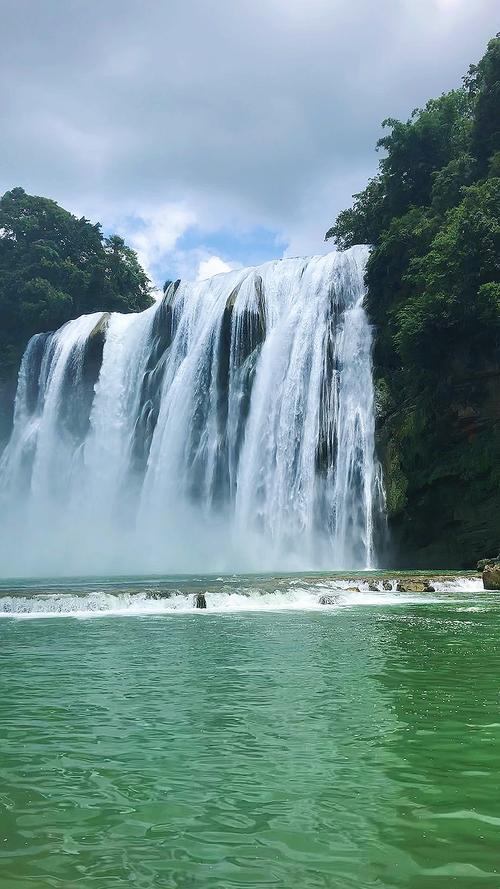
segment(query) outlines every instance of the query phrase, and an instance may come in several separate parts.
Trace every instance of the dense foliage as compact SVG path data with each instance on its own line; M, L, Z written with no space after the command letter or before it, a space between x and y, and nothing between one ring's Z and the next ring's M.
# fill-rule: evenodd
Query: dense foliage
M92 224L84 218L78 219L50 199L27 195L22 188L15 188L0 198L0 332L4 341L18 345L34 332L51 329L78 315L99 310L139 311L151 303L149 280L139 265L135 253L118 237L103 238L99 224Z
M362 242L374 245L367 271L368 307L376 329L375 363L388 484L388 506L393 515L406 509L405 521L415 521L415 500L437 510L439 482L453 477L457 491L461 480L475 481L466 489L484 500L498 488L500 445L498 423L489 424L487 441L480 421L500 408L492 405L486 375L500 367L500 38L492 39L482 60L470 68L462 87L429 101L423 109L417 109L406 123L391 118L383 122L388 131L377 145L384 152L377 174L362 193L355 195L353 207L342 212L327 234L341 249ZM484 384L476 385L480 373ZM470 418L476 416L476 429Z
M99 224L92 224L84 218L79 219L48 198L28 195L21 187L5 193L0 200L0 384L5 392L1 409L6 413L20 358L32 333L55 329L68 320L81 314L102 310L127 312L141 310L151 304L150 282L139 264L135 253L117 236L104 238Z

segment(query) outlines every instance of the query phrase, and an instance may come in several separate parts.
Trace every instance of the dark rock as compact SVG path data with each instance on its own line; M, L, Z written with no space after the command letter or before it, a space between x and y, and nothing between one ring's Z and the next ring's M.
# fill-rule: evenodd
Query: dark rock
M360 591L359 587L355 586L351 586L353 587L348 587L346 591L349 592L354 592L359 593Z
M382 581L382 585L383 589L387 591L391 591L392 589L392 585L391 581L387 580Z
M495 558L486 558L482 559L477 562L477 572L482 573L486 566L494 566L495 564L500 563L500 554Z
M194 595L194 607L198 609L206 609L207 607L206 598L204 593L199 593Z
M333 595L322 595L319 600L319 604L322 605L333 605L337 604L338 598L337 596Z
M164 289L165 295L155 313L152 326L149 353L144 373L139 401L140 409L134 428L132 443L132 460L135 472L142 473L145 469L149 454L152 439L159 415L162 387L167 360L168 351L177 330L177 317L173 308L174 298L181 281L165 282Z
M487 590L500 591L500 563L496 563L492 565L488 564L484 567L482 575L484 589Z
M368 585L368 587L369 591L374 592L378 592L380 591L378 585L372 582L371 581Z
M498 476L497 468L500 464L500 363L493 350L479 349L471 337L468 343L445 358L441 390L426 404L423 394L427 387L422 386L419 406L413 404L410 385L398 392L397 386L389 385L392 394L398 394L394 408L377 427L377 450L383 466L390 542L386 554L381 546L376 547L380 560L390 568L405 570L410 563L414 569L439 569L467 570L476 565L479 555L497 554L499 545L498 515L499 511ZM387 368L378 363L382 349L381 338L376 350L374 376L388 378ZM409 431L410 418L413 425Z
M158 600L166 598L170 598L172 594L169 590L163 590L153 589L146 592L146 598L151 599Z

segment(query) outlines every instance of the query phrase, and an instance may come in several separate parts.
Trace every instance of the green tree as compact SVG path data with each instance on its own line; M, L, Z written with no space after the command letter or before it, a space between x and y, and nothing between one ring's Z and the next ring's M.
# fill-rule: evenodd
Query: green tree
M472 65L465 79L466 84L474 101L474 121L472 131L472 150L478 162L479 173L483 175L487 173L488 165L494 154L500 150L500 34L489 42L487 52L477 65Z
M379 331L375 357L380 367L411 371L410 362L427 363L438 375L446 355L446 342L434 349L429 335L444 337L449 330L455 339L461 330L470 338L496 343L498 321L492 296L500 279L499 206L500 140L500 37L490 41L485 55L477 65L471 66L462 87L430 101L404 123L390 118L382 124L391 131L376 143L384 152L377 175L354 199L353 207L342 212L325 237L334 239L341 250L361 241L374 245L367 269L369 311ZM417 383L423 385L420 373L407 373ZM435 384L428 376L428 386Z
M150 282L138 262L136 255L119 236L104 238L99 224L93 224L84 218L77 218L50 199L29 195L21 188L15 188L0 197L0 406L3 416L3 434L7 426L19 361L29 338L36 332L51 331L77 315L102 310L126 312L142 310L152 304Z
M425 539L448 497L448 509L455 510L457 493L467 477L472 514L468 523L481 522L498 550L498 530L492 519L499 511L500 430L496 420L495 368L500 369L500 36L491 40L479 64L471 66L462 87L433 99L404 122L389 118L383 123L388 131L376 146L383 151L377 174L354 199L353 207L343 211L327 234L342 250L360 241L373 245L367 268L367 307L376 331L374 360L377 385L384 394L384 412L378 421L384 455L390 511L405 515L409 537Z

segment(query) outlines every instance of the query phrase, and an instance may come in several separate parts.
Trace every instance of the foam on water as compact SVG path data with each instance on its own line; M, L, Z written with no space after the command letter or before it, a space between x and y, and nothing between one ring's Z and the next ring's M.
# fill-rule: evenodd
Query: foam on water
M395 580L392 590L369 590L368 581L358 581L358 591L352 589L352 581L341 580L307 583L299 579L291 581L285 589L270 589L241 585L233 590L198 589L206 596L206 610L194 607L196 593L172 590L162 594L156 589L116 593L99 590L87 592L47 592L36 594L20 594L0 596L0 618L28 619L69 617L83 619L101 617L175 616L181 614L195 614L201 617L208 614L272 611L300 611L315 610L337 612L345 608L411 605L417 605L456 601L454 595L461 599L468 594L472 595L482 592L482 586L472 579L460 579L434 583L436 593L420 593L410 594L397 592ZM334 601L325 605L320 601L323 596L331 597ZM237 578L224 578L224 583L237 583Z
M461 577L455 578L450 578L450 580L443 580L432 582L437 592L448 593L460 592L461 593L474 593L483 592L484 589L481 577L476 578L465 578Z

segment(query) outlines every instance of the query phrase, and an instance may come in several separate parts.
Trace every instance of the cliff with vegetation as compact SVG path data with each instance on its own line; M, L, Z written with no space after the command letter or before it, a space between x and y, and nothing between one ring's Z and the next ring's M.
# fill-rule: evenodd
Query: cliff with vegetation
M84 218L77 218L48 198L28 195L21 187L5 193L0 201L0 443L9 434L19 364L29 338L35 333L54 330L67 321L82 314L105 310L125 312L142 310L151 304L150 282L139 264L135 253L117 236L104 238L99 224L92 224Z
M367 268L368 308L376 333L374 358L378 405L378 446L385 473L390 542L387 559L395 565L422 567L469 567L482 555L496 555L500 547L500 40L497 35L478 64L470 67L461 87L430 101L406 122L390 119L383 121L388 133L377 144L383 152L378 173L361 193L354 196L354 205L341 213L327 235L342 249L361 242L374 245Z

